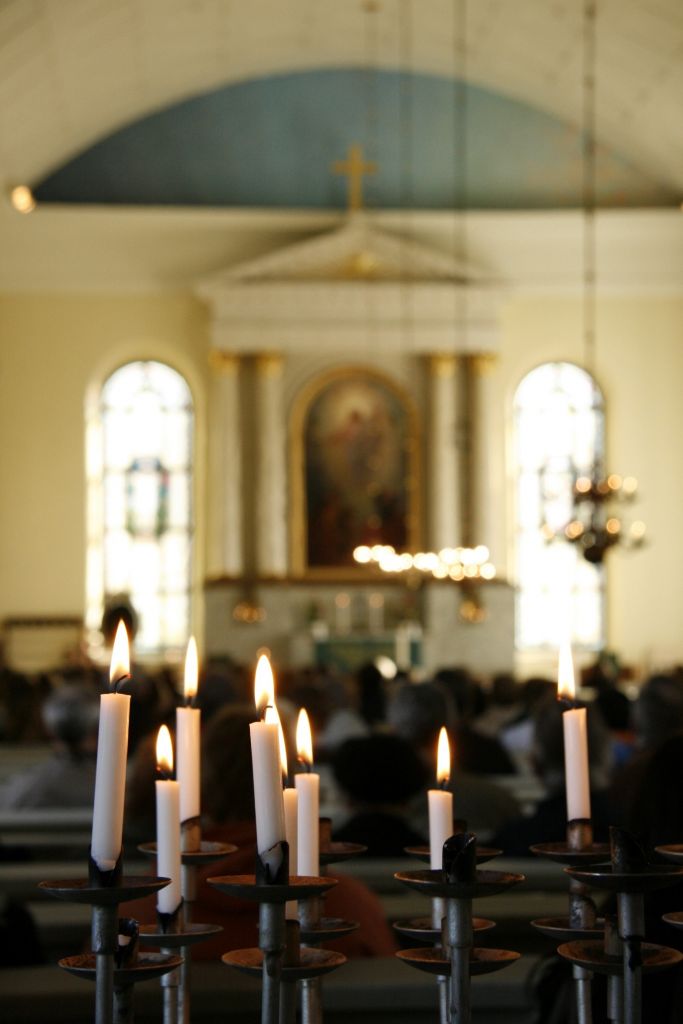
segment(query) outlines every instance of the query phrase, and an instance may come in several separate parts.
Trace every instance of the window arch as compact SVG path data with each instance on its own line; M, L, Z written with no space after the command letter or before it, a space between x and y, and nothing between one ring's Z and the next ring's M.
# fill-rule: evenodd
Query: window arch
M561 530L571 519L573 480L578 473L591 474L604 457L604 404L602 394L592 376L579 366L564 362L551 362L536 367L523 378L514 396L515 538L515 574L517 582L516 641L518 649L557 648L569 628L573 644L587 648L601 647L605 631L603 567L587 562L574 545L560 541L547 543L542 531L543 524Z
M118 368L104 382L88 430L88 499L87 626L92 630L98 629L106 600L128 597L140 618L135 648L141 653L159 653L183 647L189 633L193 527L192 480L194 413L190 389L184 377L170 366L156 361L132 361Z

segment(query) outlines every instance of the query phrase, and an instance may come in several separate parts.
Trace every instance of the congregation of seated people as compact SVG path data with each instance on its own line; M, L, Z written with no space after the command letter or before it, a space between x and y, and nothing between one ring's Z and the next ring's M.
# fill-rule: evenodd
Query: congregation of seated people
M297 764L292 740L297 709L305 705L312 721L316 766L321 772L323 805L332 817L333 839L366 845L368 858L402 858L405 850L428 842L426 791L435 784L437 738L443 725L450 736L455 813L484 841L502 849L507 856L528 857L531 844L563 840L566 825L562 717L553 680L533 677L522 683L505 674L483 683L462 666L443 667L428 680L416 682L403 672L390 678L371 663L346 674L318 667L278 674L278 704L290 750L290 764ZM641 835L651 857L657 844L683 841L683 814L678 779L683 751L683 671L677 670L645 679L634 700L625 695L615 678L597 662L584 676L590 708L588 718L592 809L596 840L606 840L609 824L625 824ZM0 785L0 811L92 807L99 694L108 686L104 670L84 660L35 679L29 679L6 667L0 674L0 752L7 757L26 744L44 744L45 757L14 774L4 771ZM229 949L252 944L257 915L253 907L212 891L205 882L209 875L253 870L255 840L249 723L255 719L251 671L226 660L209 660L202 668L197 703L202 710L202 802L206 837L236 844L241 852L203 874L199 897L202 919L224 925L224 934L196 949L196 956L212 959ZM132 693L125 831L127 850L155 835L155 736L161 723L174 730L178 688L170 670L153 671L134 662L128 692ZM387 956L398 946L375 892L344 874L330 896L329 914L342 917L350 900L362 928L337 946L349 956ZM661 910L683 909L683 896L669 893L657 903L651 920L653 940L676 946L676 933L662 934ZM153 903L129 908L139 918L153 920ZM3 965L14 963L1 922ZM12 857L12 843L0 840L0 858ZM530 801L524 786L534 778L538 794ZM666 991L671 1004L680 1007L680 997Z

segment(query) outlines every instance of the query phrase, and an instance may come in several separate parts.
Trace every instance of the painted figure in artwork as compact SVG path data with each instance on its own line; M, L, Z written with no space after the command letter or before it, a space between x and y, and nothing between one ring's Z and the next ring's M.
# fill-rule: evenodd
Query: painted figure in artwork
M410 455L412 442L408 412L399 395L381 379L361 372L333 380L318 393L309 406L304 436L307 539L307 561L310 568L352 566L354 547L363 544L389 543L399 550L409 545L411 476Z

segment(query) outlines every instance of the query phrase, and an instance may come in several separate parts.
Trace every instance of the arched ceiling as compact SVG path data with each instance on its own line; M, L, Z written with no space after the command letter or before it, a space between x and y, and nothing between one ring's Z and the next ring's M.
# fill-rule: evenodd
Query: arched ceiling
M451 0L379 0L376 13L368 14L359 0L152 0L0 0L0 169L5 182L35 182L115 130L169 105L230 83L295 71L345 67L404 68L441 77L455 71L454 16L458 6ZM678 0L600 0L598 21L597 120L599 139L663 187L683 192L683 134L680 116L683 98L683 4ZM566 122L577 124L581 113L582 2L571 0L469 0L467 73L471 82L541 109ZM409 27L401 20L404 11L410 12Z

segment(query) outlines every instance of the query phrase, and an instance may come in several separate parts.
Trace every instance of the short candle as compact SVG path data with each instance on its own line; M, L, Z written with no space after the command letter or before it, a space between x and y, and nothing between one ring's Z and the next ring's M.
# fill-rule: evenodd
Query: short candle
M295 784L298 794L298 852L297 871L298 875L318 877L320 868L319 861L319 774L312 772L313 758L312 736L309 719L305 709L301 707L297 723L296 736L297 756L305 771L295 776Z
M156 807L157 857L157 875L170 879L170 884L157 892L157 908L160 913L173 914L181 903L181 865L180 842L180 784L172 779L173 765L173 751L170 733L166 725L162 725L158 733L156 747L157 769L162 778L155 782Z
M266 721L275 721L278 727L280 762L283 784L283 793L285 824L285 833L289 851L290 876L297 874L298 845L298 793L295 787L288 786L288 760L285 739L280 717L277 708L273 706L266 709ZM288 901L285 908L287 919L294 920L298 919L298 907L296 901Z

